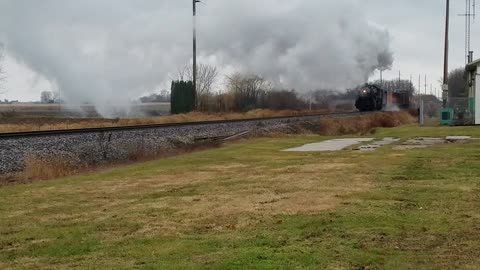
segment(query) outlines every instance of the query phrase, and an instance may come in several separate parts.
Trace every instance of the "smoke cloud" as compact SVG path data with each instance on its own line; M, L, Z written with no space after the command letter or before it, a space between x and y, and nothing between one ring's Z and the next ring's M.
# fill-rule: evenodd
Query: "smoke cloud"
M51 0L34 1L28 0L0 0L0 42L6 44L7 53L50 81L72 103L90 102L101 108L126 103L144 93L157 89L174 77L178 68L191 61L191 0L91 0L73 1ZM220 68L258 74L284 87L305 91L322 88L341 89L365 82L376 69L389 69L394 61L390 48L391 37L387 31L376 26L367 19L359 0L243 0L239 1L205 0L206 4L198 4L198 50L200 58L215 64Z

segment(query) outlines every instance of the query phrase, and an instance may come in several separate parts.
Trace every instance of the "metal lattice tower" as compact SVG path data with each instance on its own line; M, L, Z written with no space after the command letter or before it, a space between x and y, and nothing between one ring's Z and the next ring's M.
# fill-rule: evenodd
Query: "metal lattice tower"
M471 49L471 27L474 22L475 22L476 12L476 0L465 0L465 14L461 14L460 16L464 16L465 18L465 63L467 64L474 60L473 59L472 60L470 55Z

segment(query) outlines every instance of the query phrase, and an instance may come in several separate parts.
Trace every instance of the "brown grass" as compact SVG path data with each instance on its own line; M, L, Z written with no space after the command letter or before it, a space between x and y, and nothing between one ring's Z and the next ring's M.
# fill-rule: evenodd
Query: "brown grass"
M52 155L42 157L35 155L30 155L25 160L25 166L24 170L21 175L21 180L24 182L35 180L51 179L61 177L72 175L77 173L87 166L78 161L73 160L73 159L60 156L56 156Z
M343 163L334 168L325 163L315 163L279 169L263 168L222 168L214 167L204 168L205 172L185 177L187 182L180 183L176 182L174 187L163 184L160 177L154 177L148 185L155 183L157 191L169 187L171 192L177 192L186 186L197 187L202 190L210 190L199 194L193 194L187 199L179 201L174 196L165 200L169 206L175 204L174 209L181 215L186 217L182 225L192 227L200 231L216 231L238 229L247 227L259 221L247 217L258 215L287 215L318 213L320 211L334 208L342 202L343 198L353 193L366 190L373 185L360 172L354 177L344 178L345 174L341 169L350 168L353 172L354 164ZM153 232L159 228L166 228L162 221L157 222L153 220L148 224ZM216 181L216 185L211 184L213 179L218 179L218 175L228 176L229 179L243 179L239 181L235 180ZM231 218L240 216L245 218L241 219ZM174 226L171 233L176 233Z
M155 124L190 122L241 119L269 117L290 116L311 113L311 111L283 111L261 110L254 110L244 113L218 113L212 114L196 112L185 114L174 115L158 117L131 119L79 119L45 118L29 118L25 119L19 118L0 118L0 132L6 133L11 132L50 130L89 128L104 127ZM316 113L321 113L326 111L316 111Z
M415 123L415 118L407 112L398 112L396 113L379 113L343 119L337 119L327 118L322 120L316 132L322 135L334 136L337 135L361 135L370 134L375 131L376 128L382 128L380 127L388 128Z

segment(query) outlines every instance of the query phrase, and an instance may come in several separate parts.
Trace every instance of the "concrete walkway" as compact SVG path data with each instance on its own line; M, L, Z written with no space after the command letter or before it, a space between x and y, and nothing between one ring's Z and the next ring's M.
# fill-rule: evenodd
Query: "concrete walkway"
M373 138L349 138L347 139L336 139L324 141L317 143L308 144L304 146L283 150L289 152L313 152L334 151L339 151L344 149L347 147L365 142L369 142L373 140Z

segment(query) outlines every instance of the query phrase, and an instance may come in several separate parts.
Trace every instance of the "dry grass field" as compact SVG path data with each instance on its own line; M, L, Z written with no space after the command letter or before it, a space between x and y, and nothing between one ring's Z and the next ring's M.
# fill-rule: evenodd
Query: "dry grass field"
M158 117L148 117L125 119L83 118L77 118L33 117L0 117L0 132L11 132L47 130L69 129L86 128L103 127L120 126L139 125L152 124L173 123L218 120L240 119L253 118L283 116L289 116L303 114L313 112L285 111L256 110L243 113L205 113L195 112L186 114L162 116Z
M393 145L366 153L348 150L336 152L312 153L281 152L284 149L331 138L306 134L246 140L220 148L66 178L0 188L0 269L480 269L480 195L480 177L479 140L461 144L446 144L418 150L396 151ZM407 126L390 129L379 129L368 137L382 138L389 136L405 139L417 136L472 135L480 138L480 130L475 127L436 127L422 128Z
M39 118L43 119L56 118L100 118L100 116L92 105L69 106L60 104L46 104L24 103L19 103L17 104L0 104L0 120L10 119ZM143 104L130 105L125 112L121 111L117 112L121 115L124 114L136 117L168 115L170 111L170 103L145 103Z

